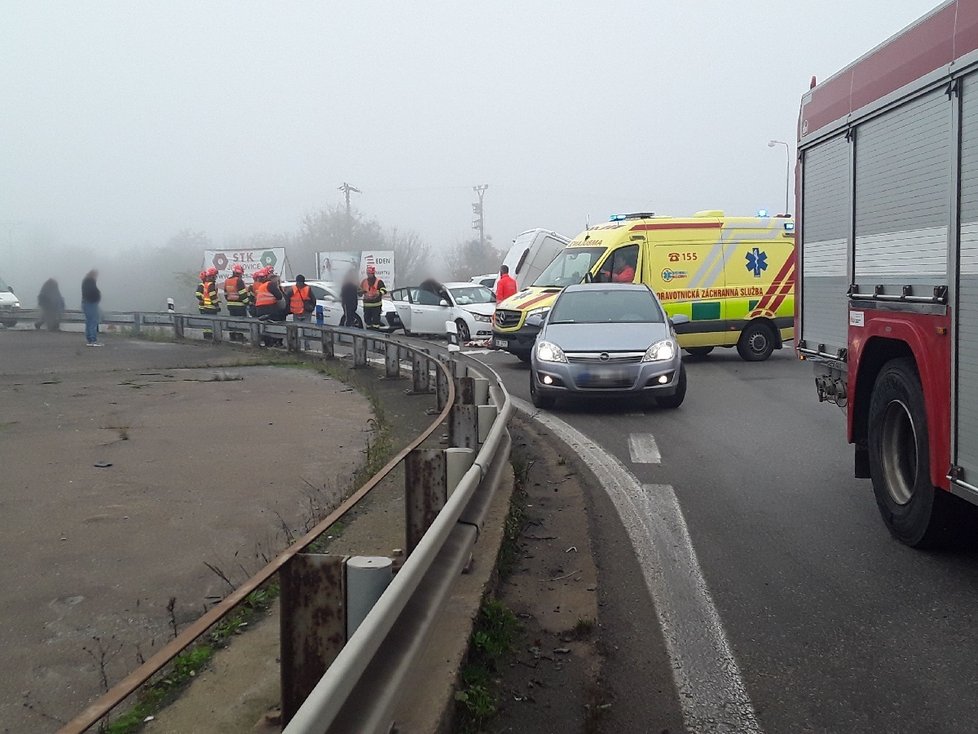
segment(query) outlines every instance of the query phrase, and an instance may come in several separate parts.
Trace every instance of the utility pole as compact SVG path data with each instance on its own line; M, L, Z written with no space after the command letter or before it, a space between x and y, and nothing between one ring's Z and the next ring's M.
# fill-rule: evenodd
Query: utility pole
M472 203L473 211L476 217L473 221L473 229L479 230L480 252L485 249L485 233L484 208L483 203L485 192L488 188L488 184L474 186L473 190L478 196L478 203Z
M352 223L351 202L350 197L351 193L362 193L359 189L345 182L337 189L345 193L346 213L347 239L347 246L352 248Z

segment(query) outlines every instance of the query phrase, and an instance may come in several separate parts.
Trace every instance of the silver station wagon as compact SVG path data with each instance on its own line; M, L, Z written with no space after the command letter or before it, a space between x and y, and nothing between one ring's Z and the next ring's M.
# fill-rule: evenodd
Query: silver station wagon
M655 294L644 284L587 284L568 286L559 294L531 350L530 390L533 403L538 408L551 408L558 397L592 395L606 396L620 394L653 397L659 406L676 409L683 403L686 390L686 376L674 330ZM677 315L673 320L676 324L686 322L687 317Z

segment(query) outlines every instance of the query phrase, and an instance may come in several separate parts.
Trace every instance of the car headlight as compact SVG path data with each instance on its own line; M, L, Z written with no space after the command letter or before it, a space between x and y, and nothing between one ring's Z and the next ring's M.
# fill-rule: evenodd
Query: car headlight
M486 315L477 313L472 313L474 320L478 322L489 322L493 319L490 315Z
M549 306L530 310L527 314L526 319L526 323L533 326L541 326L549 313L550 307Z
M672 339L668 339L657 342L648 348L642 360L643 362L666 361L673 359L677 352L676 344Z
M537 356L539 360L546 362L555 362L566 363L567 359L560 347L552 343L545 341L541 341L536 344Z

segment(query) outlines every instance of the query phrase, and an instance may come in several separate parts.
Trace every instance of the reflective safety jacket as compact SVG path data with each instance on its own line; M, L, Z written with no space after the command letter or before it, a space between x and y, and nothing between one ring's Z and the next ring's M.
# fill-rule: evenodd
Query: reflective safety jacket
M249 302L249 291L243 280L240 276L234 275L226 280L224 286L225 298L229 306L246 306Z
M290 289L289 306L289 313L296 315L302 315L305 313L311 313L315 308L315 302L313 298L311 289L308 285L304 286L293 285Z
M220 311L219 296L215 282L209 279L200 282L197 287L196 293L199 309L201 313L217 313Z
M270 283L266 282L260 282L255 284L255 304L257 308L268 307L276 305L278 300L275 295L270 292Z
M380 307L382 304L382 296L387 293L387 289L383 280L379 278L374 278L372 285L369 278L365 278L361 283L359 289L363 299L363 303L364 307Z

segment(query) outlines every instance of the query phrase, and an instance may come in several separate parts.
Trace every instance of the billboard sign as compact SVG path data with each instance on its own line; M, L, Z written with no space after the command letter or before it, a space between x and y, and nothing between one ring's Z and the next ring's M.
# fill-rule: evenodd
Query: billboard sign
M231 275L233 265L240 264L244 269L245 277L250 278L255 271L267 266L273 267L276 273L282 273L285 262L286 249L279 247L238 250L205 250L202 269L206 270L211 267L217 268L219 281L226 279Z

